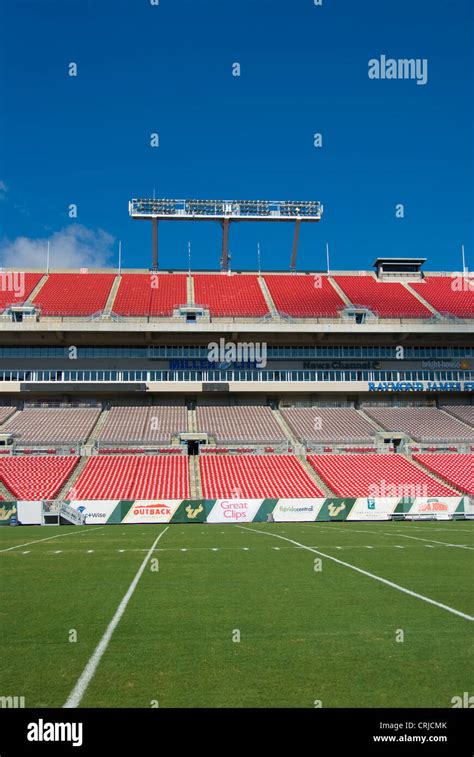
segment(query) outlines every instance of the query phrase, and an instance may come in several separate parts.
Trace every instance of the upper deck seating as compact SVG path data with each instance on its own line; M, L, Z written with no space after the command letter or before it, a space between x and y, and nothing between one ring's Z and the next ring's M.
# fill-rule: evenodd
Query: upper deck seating
M431 318L433 313L399 282L393 282L379 281L373 276L342 275L333 277L354 306L366 307L379 316L385 318Z
M295 317L316 317L337 318L339 310L345 307L345 303L326 276L318 275L302 275L276 274L264 276L265 281L276 308L280 313Z
M437 310L442 315L453 315L460 318L474 318L474 280L470 277L462 277L459 273L454 276L439 277L427 276L422 282L410 284L411 287Z
M41 306L41 316L79 316L83 317L91 315L104 309L115 278L115 274L99 273L51 273L34 299L34 303Z
M194 290L194 298L197 306L209 307L211 316L222 317L226 316L233 317L262 317L268 314L269 310L259 283L258 275L244 274L232 274L222 273L220 274L193 274Z
M149 274L122 274L120 282L112 308L113 312L122 316L172 316L174 308L187 304L187 278L185 274L161 274L153 272Z

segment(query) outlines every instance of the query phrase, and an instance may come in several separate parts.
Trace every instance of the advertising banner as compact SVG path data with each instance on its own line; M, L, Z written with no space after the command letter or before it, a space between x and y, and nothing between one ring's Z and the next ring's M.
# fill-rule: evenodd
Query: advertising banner
M262 504L263 499L248 499L243 498L239 499L228 499L216 500L214 505L208 515L207 520L208 523L242 522L253 522Z
M131 505L127 512L122 519L122 523L166 523L170 522L179 505L181 504L181 500L135 500Z
M15 502L0 502L0 526L5 525L10 525L12 521L18 520L17 503Z
M464 513L464 504L468 497L430 497L432 498L416 497L413 501L408 511L409 516L417 516L436 517L436 519L448 519L456 512Z
M18 517L18 521L23 525L42 525L42 519L43 505L42 501L17 501Z
M357 498L346 520L372 521L377 520L388 520L395 510L399 501L398 497L389 497L385 498Z
M84 516L84 523L89 525L94 524L105 524L111 522L115 522L120 523L122 519L120 512L118 520L115 521L111 520L113 514L120 504L120 500L107 500L85 501L78 501L74 500L69 502L70 506L75 509Z
M305 499L278 499L273 510L273 517L276 522L311 521L315 520L325 502L324 498L309 498Z

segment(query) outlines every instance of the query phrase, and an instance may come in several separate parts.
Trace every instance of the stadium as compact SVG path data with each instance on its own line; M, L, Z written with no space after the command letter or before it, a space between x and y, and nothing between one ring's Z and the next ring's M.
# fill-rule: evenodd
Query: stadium
M157 253L157 220L183 211L175 201L132 201L130 210L152 221L152 266L149 270L3 271L0 307L0 465L1 523L23 527L0 530L2 570L11 589L5 601L6 633L12 638L21 633L22 615L33 616L26 649L6 662L5 686L22 691L33 707L191 707L198 701L212 707L449 707L456 692L469 691L464 655L473 614L467 578L472 568L474 414L473 289L468 273L432 272L423 258L377 258L370 269L354 271L232 271L227 254L225 224L244 214L265 215L269 206L261 202L185 206L223 223L221 270L160 270ZM285 202L273 211L298 224L306 211L321 218L319 203ZM139 582L121 621L114 611L137 568ZM109 623L116 629L101 653L101 635ZM51 627L47 646L40 635L43 623ZM68 644L63 620L73 617L67 631L77 643ZM125 649L131 642L139 654L129 659ZM351 679L343 674L349 663L355 670ZM429 660L430 675L419 674Z
M137 752L163 748L165 737L181 750L260 746L266 750L305 738L320 753L472 755L474 572L474 453L473 102L472 36L474 5L470 0L361 0L238 0L100 0L0 0L0 629L0 757Z

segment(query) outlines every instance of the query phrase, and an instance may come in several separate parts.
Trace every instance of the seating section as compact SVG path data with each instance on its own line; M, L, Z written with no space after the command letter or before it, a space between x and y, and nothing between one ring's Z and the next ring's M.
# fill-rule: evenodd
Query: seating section
M474 440L474 430L457 419L434 407L426 407L364 407L364 412L372 418L386 430L406 433L412 438L418 441L431 442L440 441L451 441L466 442Z
M438 482L403 456L394 454L351 454L347 455L313 455L306 458L325 483L339 496L365 497L374 496L457 496L457 492Z
M203 494L205 498L279 498L317 497L325 496L295 456L287 455L254 455L247 457L231 456L209 456L200 458L200 468Z
M272 410L266 406L198 406L196 413L197 417L197 430L215 437L217 443L228 443L232 442L255 443L281 442L286 440L286 436L274 417Z
M428 276L422 282L410 284L411 287L437 310L442 315L448 314L461 318L474 318L474 286L472 279L463 278L459 275L456 277L434 277ZM471 288L469 288L469 281L471 282Z
M187 431L187 409L183 406L117 406L111 408L103 426L97 435L97 440L104 444L162 442L171 443L174 434Z
M41 316L84 316L91 315L104 309L115 278L115 274L79 273L51 273L34 299L35 304L41 306Z
M0 313L10 304L23 304L28 298L41 279L43 274L39 273L6 272L0 274Z
M468 494L474 495L474 454L418 454L413 457L424 466L438 475L448 483L453 485Z
M0 459L0 480L12 493L18 499L35 501L43 499L54 499L78 463L80 458L73 456L61 457L37 456L31 457L15 456Z
M187 304L187 278L185 274L162 274L153 273L149 274L123 274L112 307L112 312L124 316L172 316L174 307Z
M448 405L441 407L444 411L454 416L458 419L467 424L474 427L474 405Z
M432 313L418 299L399 282L383 282L376 280L374 276L367 275L363 276L347 275L343 276L334 276L335 280L350 300L354 306L361 306L366 307L381 317L390 318L432 318Z
M193 274L195 305L208 307L212 316L218 317L223 316L262 317L268 314L269 310L259 283L259 279L257 275L239 274L230 275L224 273L220 274Z
M8 431L17 436L17 444L21 445L28 444L74 444L84 442L90 434L101 413L101 409L96 407L64 408L45 408L27 407L13 419L2 427L3 432Z
M299 440L308 442L319 441L329 442L346 441L363 442L368 443L374 441L374 434L377 429L352 407L335 408L319 407L294 407L282 409L281 414Z
M282 314L286 314L293 317L337 317L340 309L344 308L346 304L332 285L326 276L314 275L300 275L277 274L265 276L265 281L276 308Z
M0 406L0 425L6 421L14 412L16 412L17 407L7 406ZM2 431L4 430L3 428Z
M190 498L190 489L187 456L103 456L99 455L90 458L68 495L73 500L99 499L153 499L157 498L170 499Z

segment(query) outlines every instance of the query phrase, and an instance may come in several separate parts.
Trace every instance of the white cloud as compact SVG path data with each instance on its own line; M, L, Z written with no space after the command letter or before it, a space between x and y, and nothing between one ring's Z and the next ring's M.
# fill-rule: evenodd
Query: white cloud
M13 240L0 240L0 263L3 267L17 269L38 268L43 270L46 266L47 242L50 241L50 270L73 268L95 268L110 267L112 260L114 237L102 230L94 231L80 224L74 224L52 234L49 238L37 239L25 237L18 237Z
M0 200L3 200L5 197L7 192L7 188L6 183L0 180Z

